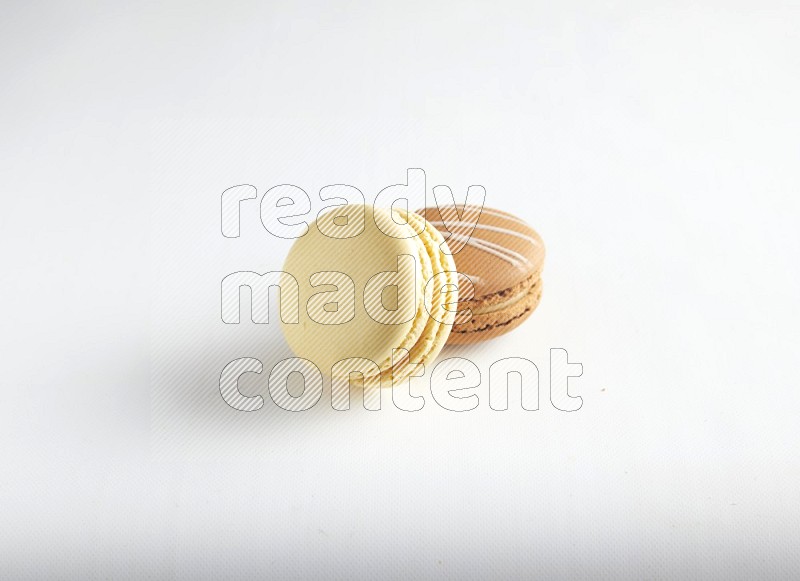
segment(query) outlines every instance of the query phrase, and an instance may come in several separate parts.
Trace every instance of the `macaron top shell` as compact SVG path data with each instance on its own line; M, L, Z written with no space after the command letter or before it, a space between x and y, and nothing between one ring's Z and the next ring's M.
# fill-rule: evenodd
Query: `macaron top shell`
M457 214L455 208L449 207L442 212L438 207L428 207L417 212L441 231L453 253L459 272L468 277L474 287L474 298L478 299L508 290L531 278L538 278L542 271L545 255L545 247L542 239L536 231L522 220L506 212L490 208L475 206L459 206ZM472 229L477 220L477 226Z

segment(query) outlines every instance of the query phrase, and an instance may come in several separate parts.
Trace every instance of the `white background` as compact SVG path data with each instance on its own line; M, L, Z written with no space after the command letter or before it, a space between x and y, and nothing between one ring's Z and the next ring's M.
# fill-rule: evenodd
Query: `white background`
M797 379L800 186L800 9L786 2L693 2L195 3L153 4L6 2L0 22L0 136L3 386L0 405L0 578L430 577L471 578L795 578L800 575L800 476ZM513 211L538 229L548 246L543 303L522 328L485 346L446 350L442 357L468 357L487 375L491 361L516 355L536 362L542 379L541 410L525 413L513 397L508 412L491 411L484 380L477 410L460 414L438 409L423 378L413 389L427 403L420 413L402 413L385 400L381 412L334 412L324 397L312 411L296 415L276 409L258 375L243 381L241 390L265 395L265 409L244 415L224 406L215 383L224 363L240 356L260 357L268 370L285 348L275 326L224 326L219 319L219 281L232 271L279 269L288 245L269 236L258 221L257 200L243 207L242 237L230 241L219 234L219 195L230 186L250 182L262 193L278 183L298 184L315 200L320 187L341 182L359 187L369 201L385 186L403 181L407 167L425 168L428 188L447 183L460 198L471 183L487 188L487 205ZM564 346L585 371L569 388L584 401L579 412L563 413L549 405L549 348Z

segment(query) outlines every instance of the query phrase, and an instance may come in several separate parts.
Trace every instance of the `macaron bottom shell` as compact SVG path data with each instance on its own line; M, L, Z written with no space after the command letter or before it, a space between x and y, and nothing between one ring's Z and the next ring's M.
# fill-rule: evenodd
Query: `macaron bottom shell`
M470 321L455 325L448 340L448 344L471 344L500 336L514 329L521 324L530 316L540 303L542 294L542 279L536 275L509 289L474 300L461 303L461 309L468 308L473 311Z

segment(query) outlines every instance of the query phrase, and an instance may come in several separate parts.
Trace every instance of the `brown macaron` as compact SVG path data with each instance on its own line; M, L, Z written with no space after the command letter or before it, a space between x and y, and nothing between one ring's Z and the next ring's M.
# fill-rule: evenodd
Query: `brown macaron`
M470 309L471 317L458 316L448 340L448 344L464 344L477 342L499 336L519 326L538 307L542 292L541 274L545 253L544 243L538 233L523 221L507 212L479 206L459 206L457 213L455 208L445 209L444 216L436 206L417 211L442 233L450 248L461 280L459 310ZM474 293L470 298L464 276L472 282Z

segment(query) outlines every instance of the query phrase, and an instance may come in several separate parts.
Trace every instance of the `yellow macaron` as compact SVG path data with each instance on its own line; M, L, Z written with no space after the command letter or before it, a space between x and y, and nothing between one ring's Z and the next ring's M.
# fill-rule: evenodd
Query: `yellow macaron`
M304 235L295 241L284 263L281 289L296 289L299 306L299 319L295 322L282 322L283 335L295 355L308 360L330 377L348 377L353 371L362 374L365 384L388 386L413 374L417 364L429 364L435 359L448 339L455 318L458 298L458 277L453 259L441 234L421 217L411 212L378 208L367 205L347 205L321 214Z

